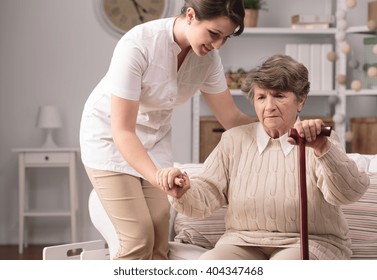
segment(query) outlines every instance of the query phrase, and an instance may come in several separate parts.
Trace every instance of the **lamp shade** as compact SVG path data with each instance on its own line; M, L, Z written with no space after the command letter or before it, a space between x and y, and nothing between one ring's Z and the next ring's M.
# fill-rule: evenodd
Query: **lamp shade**
M37 127L42 128L57 128L61 127L61 120L59 112L57 106L48 105L46 106L40 106L39 108L37 120Z

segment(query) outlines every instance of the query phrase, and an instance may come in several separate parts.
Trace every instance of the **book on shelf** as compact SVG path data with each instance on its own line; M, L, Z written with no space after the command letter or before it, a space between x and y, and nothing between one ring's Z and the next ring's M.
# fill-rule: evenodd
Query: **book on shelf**
M308 69L310 72L310 44L298 44L297 52L298 50L297 57L297 61L305 65Z
M292 29L297 30L315 30L328 29L330 26L330 24L326 23L310 23L306 24L293 24L291 25Z
M321 44L310 44L310 55L309 78L311 85L311 90L321 90L321 57Z
M285 54L290 56L294 59L297 60L298 52L298 44L286 44L285 47Z
M292 29L300 29L300 30L304 29L308 30L319 29L326 29L330 27L335 21L335 17L332 15L302 15L298 14L293 16L292 15L291 22Z
M328 53L332 51L334 49L333 48L332 44L321 44L321 54L320 58L321 64L321 90L332 90L333 88L334 74L333 67L333 63L327 59Z
M334 72L333 71L333 63L327 59L327 55L333 48L332 44L297 44L291 43L285 45L285 54L290 56L296 60L302 63L307 67L309 74L309 80L311 84L311 91L329 91L333 89Z
M291 21L292 24L333 24L335 21L335 17L332 15L302 15L298 14L292 16Z

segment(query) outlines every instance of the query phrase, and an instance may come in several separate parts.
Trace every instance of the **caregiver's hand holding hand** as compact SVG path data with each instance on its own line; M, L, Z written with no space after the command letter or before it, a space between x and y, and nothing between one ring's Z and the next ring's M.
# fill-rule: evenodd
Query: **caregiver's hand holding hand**
M187 173L183 172L177 168L164 168L158 170L155 175L156 180L158 184L165 193L176 198L180 198L190 187L189 177L188 177Z

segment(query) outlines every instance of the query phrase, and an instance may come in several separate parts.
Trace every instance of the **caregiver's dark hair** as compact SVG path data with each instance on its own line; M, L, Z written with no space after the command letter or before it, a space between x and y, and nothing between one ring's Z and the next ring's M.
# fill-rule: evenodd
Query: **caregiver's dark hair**
M185 0L184 5L181 10L181 15L185 15L188 8L190 7L194 9L196 17L199 21L202 20L210 20L220 16L225 16L231 19L238 27L233 35L236 36L241 35L244 29L244 18L245 14L243 0Z

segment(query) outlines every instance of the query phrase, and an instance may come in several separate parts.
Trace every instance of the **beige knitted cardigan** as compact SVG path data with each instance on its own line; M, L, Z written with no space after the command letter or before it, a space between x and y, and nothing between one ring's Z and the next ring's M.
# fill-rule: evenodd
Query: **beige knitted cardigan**
M231 244L253 246L276 247L298 247L300 243L299 230L299 192L297 170L297 148L294 148L286 157L281 148L279 139L271 139L263 152L259 154L256 142L257 123L234 128L224 132L221 141L205 162L202 174L190 178L191 188L182 198L178 199L169 198L174 208L185 215L192 217L206 217L223 205L229 205L225 220L226 231L217 244ZM369 187L369 179L367 175L359 170L354 162L350 160L340 145L334 132L330 139L332 143L330 150L319 158L315 156L312 149L306 148L307 173L309 250L312 258L321 259L347 259L351 257L350 242L347 223L339 206L357 201Z

